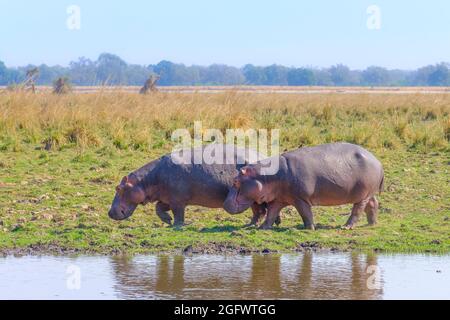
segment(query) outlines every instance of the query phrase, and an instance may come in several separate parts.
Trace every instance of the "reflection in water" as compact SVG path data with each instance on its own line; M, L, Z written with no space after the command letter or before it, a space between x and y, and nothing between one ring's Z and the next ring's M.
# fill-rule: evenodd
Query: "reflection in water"
M306 253L304 254L236 256L203 255L190 257L178 256L137 256L132 258L96 256L60 257L56 256L32 256L0 258L0 299L84 299L127 298L168 299L172 298L187 299L326 299L450 299L450 255L420 255L416 254L376 255L366 255L346 253ZM81 287L73 291L67 284L79 276ZM80 270L79 275L67 271L75 269ZM376 281L379 274L381 282Z
M381 299L383 294L382 286L369 286L378 283L370 278L381 274L375 273L377 264L376 256L357 254L334 254L306 253L297 255L210 256L160 256L127 258L123 257L110 257L114 278L114 289L120 298L132 298L165 299L169 298L190 299Z

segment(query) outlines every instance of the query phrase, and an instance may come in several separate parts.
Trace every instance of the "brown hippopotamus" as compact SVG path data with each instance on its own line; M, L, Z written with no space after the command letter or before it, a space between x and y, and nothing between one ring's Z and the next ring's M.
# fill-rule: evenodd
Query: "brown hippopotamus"
M354 227L363 211L366 212L369 224L375 224L377 220L378 202L375 195L383 190L384 174L382 165L371 153L360 146L348 143L333 143L310 147L305 147L278 155L279 169L275 174L267 175L263 173L267 162L270 158L241 168L228 195L224 205L226 211L233 214L242 212L255 202L259 204L267 203L268 210L266 219L260 228L270 230L281 209L289 205L295 206L302 218L306 229L314 229L313 215L311 210L311 206L330 206L346 204L353 204L351 215L344 227L350 229Z
M124 177L121 182L116 188L116 194L109 212L111 219L122 220L130 217L139 204L146 204L150 202L156 202L156 213L162 221L171 224L172 219L167 211L172 210L174 217L174 226L184 225L185 206L190 205L197 205L212 208L222 208L225 200L239 169L248 164L250 159L261 159L260 155L250 149L239 148L233 145L223 145L215 144L213 149L204 146L197 148L185 149L181 151L190 151L186 161L177 151L153 161ZM250 225L255 224L266 214L265 204L249 204L254 212ZM201 156L211 151L215 157L215 163L208 164ZM212 150L218 150L217 156L213 153L217 152ZM279 217L275 221L279 224ZM197 160L200 155L200 164Z

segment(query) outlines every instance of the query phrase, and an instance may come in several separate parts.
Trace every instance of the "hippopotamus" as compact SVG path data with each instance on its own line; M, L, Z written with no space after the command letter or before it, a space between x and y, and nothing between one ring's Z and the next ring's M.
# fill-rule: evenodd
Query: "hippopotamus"
M332 143L309 147L305 147L281 154L278 158L279 168L275 174L264 174L264 168L271 159L262 160L241 168L224 203L224 209L231 214L240 213L255 202L259 204L266 203L268 212L265 220L260 229L270 229L282 208L291 205L295 206L303 221L305 229L315 229L311 206L331 206L347 204L353 204L351 215L343 228L348 229L354 228L361 214L365 211L369 225L377 223L378 202L375 195L383 190L384 182L384 173L382 165L374 155L360 146L348 143Z
M213 148L207 147L187 148L180 151L185 153L181 157L179 151L171 153L149 163L124 177L116 189L116 193L109 212L109 217L115 220L122 220L131 216L138 205L144 205L150 202L156 202L156 213L163 222L171 225L172 219L167 211L172 210L174 217L174 225L179 226L184 224L185 209L187 205L197 205L212 208L222 208L225 200L239 169L249 163L252 157L255 161L263 157L250 149L240 148L233 145L226 145L214 144ZM256 225L261 218L266 214L265 204L254 204L248 206L252 208L253 216L249 225ZM217 157L215 161L204 161L202 155L209 153ZM276 223L281 222L276 217ZM197 160L200 155L200 164Z

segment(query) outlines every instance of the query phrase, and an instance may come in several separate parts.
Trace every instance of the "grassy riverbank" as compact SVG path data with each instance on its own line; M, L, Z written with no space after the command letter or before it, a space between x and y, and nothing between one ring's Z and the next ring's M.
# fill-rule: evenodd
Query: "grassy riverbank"
M450 252L450 94L410 94L394 95L342 94L300 95L278 94L250 94L230 92L217 94L158 94L146 97L125 93L76 94L59 97L46 93L38 94L0 93L0 251L53 252L60 253L71 251L106 253L117 252L155 252L178 251L188 248L201 252L233 251L238 252L273 250L283 251L300 250L308 247L321 248L375 250L398 252ZM241 227L250 219L250 211L234 217L222 211L190 206L186 214L189 225L178 230L164 226L155 215L153 205L139 208L129 220L121 222L111 221L106 214L113 196L115 186L124 174L171 150L170 134L176 128L192 128L195 120L202 120L204 128L252 128L281 129L281 146L285 149L334 141L347 141L361 144L373 152L384 164L386 176L386 191L380 196L381 210L378 226L368 227L363 219L356 230L346 231L339 228L347 219L350 207L314 208L317 226L316 232L302 230L301 219L294 209L285 209L282 225L269 232Z

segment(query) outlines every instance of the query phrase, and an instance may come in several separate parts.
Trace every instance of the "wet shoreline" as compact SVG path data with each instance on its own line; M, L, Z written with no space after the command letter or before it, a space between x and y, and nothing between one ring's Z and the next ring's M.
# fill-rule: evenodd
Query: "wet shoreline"
M183 248L176 248L172 250L146 250L120 249L120 248L108 250L69 248L52 245L45 245L14 248L0 248L0 257L17 256L57 256L62 257L87 255L92 256L124 256L153 255L181 255L188 256L211 255L238 256L243 256L255 254L269 255L282 254L296 254L308 252L319 253L352 253L375 254L415 254L446 255L450 253L446 251L426 250L428 251L393 251L374 249L361 249L357 248L351 249L344 249L332 247L322 247L315 243L302 243L297 247L290 250L270 250L266 248L258 249L232 246L224 244L209 243L204 245L192 246L190 245Z

